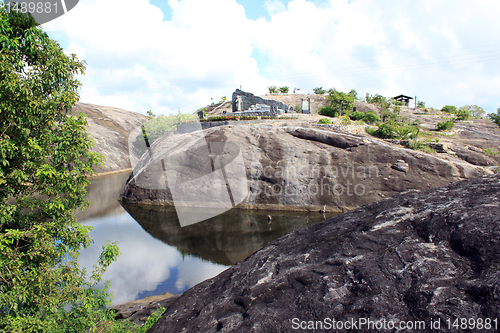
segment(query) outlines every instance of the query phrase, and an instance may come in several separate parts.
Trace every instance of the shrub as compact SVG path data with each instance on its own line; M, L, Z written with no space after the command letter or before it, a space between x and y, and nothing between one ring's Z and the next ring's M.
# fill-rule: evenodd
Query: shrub
M374 131L368 133L384 139L407 139L411 138L415 139L419 134L419 128L411 125L403 125L396 123L393 121L387 121L389 122L382 123L377 126L379 126L378 130Z
M295 107L295 111L298 113L302 113L302 106L299 104L298 103Z
M325 116L332 117L336 117L338 114L338 110L330 105L326 105L328 106L321 107L318 111L318 114Z
M270 86L269 85L268 90L270 94L274 94L278 93L278 89L277 86L276 86L272 85L274 86Z
M326 90L321 87L316 87L318 88L314 88L313 91L315 94L322 95L326 94Z
M415 139L416 140L409 141L408 146L411 149L416 150L420 150L425 152L431 154L435 153L435 150L426 145L421 141L419 141Z
M440 110L447 113L454 114L457 112L457 108L455 106L447 105L445 106Z
M278 90L280 93L287 94L289 91L289 87L287 86L282 87L278 88Z
M469 119L471 115L470 114L467 110L463 109L459 109L455 114L455 119L458 120L467 120Z
M340 117L341 121L342 126L343 125L347 125L351 124L351 120L348 115L344 115Z
M500 126L500 106L497 110L497 114L492 113L488 114L488 118L493 122Z
M331 124L331 120L328 118L321 118L318 122L318 124Z
M363 112L356 111L350 114L350 118L353 120L362 120L367 123L374 123L378 121L380 121L380 117L377 116L374 112L370 110L371 111Z
M454 126L454 123L452 121L448 120L448 121L441 122L437 124L437 127L438 131L447 131L451 130Z

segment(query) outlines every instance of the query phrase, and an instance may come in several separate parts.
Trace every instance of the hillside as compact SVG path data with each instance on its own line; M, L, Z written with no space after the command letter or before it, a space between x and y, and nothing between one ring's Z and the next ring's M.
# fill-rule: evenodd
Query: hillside
M89 135L93 138L95 145L93 151L103 154L105 158L104 167L97 165L94 169L97 173L110 172L131 168L128 146L128 137L133 130L147 121L148 117L141 114L117 108L77 102L73 108L74 113L81 112L87 116L88 128L87 128Z

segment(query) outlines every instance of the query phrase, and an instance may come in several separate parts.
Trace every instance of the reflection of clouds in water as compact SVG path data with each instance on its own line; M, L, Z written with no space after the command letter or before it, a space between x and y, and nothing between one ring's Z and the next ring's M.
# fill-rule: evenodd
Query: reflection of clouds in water
M88 272L92 272L92 267L97 261L103 245L106 240L113 242L118 241L121 254L116 262L112 263L104 275L104 280L108 280L112 283L108 291L114 294L113 305L119 304L136 299L140 292L155 290L158 285L169 278L171 269L177 267L179 274L179 278L175 283L175 289L179 292L217 274L227 267L216 265L188 255L183 259L181 253L174 247L168 245L154 238L141 228L139 224L127 213L123 214L86 221L81 224L92 225L94 229L91 234L94 240L94 244L80 255L79 262L82 267L86 267Z
M181 263L179 263L178 269L179 271L178 278L175 284L177 291L180 292L185 289L190 287L200 282L213 277L224 271L227 267L222 265L211 263L207 261L201 261L197 258L189 256Z

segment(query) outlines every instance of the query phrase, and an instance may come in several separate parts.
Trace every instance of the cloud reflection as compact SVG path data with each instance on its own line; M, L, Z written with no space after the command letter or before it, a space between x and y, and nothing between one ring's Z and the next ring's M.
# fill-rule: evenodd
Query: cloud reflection
M112 305L120 304L143 297L148 294L160 294L168 291L174 294L178 294L206 279L215 276L228 267L216 264L189 255L183 256L175 247L168 245L153 237L145 231L141 227L129 214L123 210L120 214L85 221L81 223L95 227L91 234L95 243L80 255L79 262L82 267L86 267L88 272L92 271L92 266L97 262L102 246L106 240L113 242L118 241L121 253L117 261L112 263L104 275L104 280L109 280L111 285L108 291L114 295ZM178 272L176 279L169 279L174 271Z

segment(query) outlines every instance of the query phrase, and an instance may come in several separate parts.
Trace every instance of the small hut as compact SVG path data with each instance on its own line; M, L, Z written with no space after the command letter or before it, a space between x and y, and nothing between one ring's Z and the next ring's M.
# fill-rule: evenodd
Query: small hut
M409 106L409 101L414 98L407 96L401 94L395 97L393 97L394 100L403 102L406 105L404 106Z

